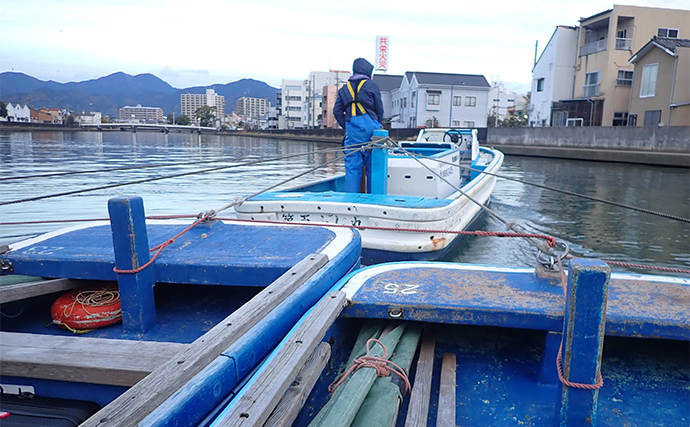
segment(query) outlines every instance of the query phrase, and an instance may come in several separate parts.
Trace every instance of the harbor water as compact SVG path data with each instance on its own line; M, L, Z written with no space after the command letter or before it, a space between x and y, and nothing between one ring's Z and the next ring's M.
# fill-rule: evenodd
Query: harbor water
M224 206L238 196L247 196L274 186L280 189L344 173L339 144L183 133L117 132L0 132L0 224L0 244L6 244L70 225L62 223L27 223L53 220L107 218L107 200L114 197L136 195L143 197L147 215L193 215ZM690 176L688 169L612 163L507 156L499 175L519 180L498 179L489 207L506 220L516 222L529 232L552 235L569 243L573 255L622 262L685 269L690 269L690 224L654 215L536 187L531 183L685 218L690 217ZM445 260L481 264L532 267L536 265L536 250L522 238L466 237ZM505 224L485 214L474 228L489 231L505 231ZM615 266L613 271L682 275ZM235 212L230 209L220 213L219 217L233 217ZM82 171L91 173L54 175L60 173ZM291 180L295 176L311 169L315 170ZM58 197L40 197L69 193Z

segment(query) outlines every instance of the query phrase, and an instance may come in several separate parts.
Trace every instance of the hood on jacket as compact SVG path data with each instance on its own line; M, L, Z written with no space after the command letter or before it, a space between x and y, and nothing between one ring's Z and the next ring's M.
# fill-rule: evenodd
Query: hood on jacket
M357 58L353 63L353 75L363 75L367 77L367 78L371 78L374 66L365 59L363 58Z

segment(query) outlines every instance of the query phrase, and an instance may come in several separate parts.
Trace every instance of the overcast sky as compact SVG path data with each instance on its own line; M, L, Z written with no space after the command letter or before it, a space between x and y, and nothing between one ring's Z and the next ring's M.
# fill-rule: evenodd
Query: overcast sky
M119 71L131 74L152 73L178 88L201 85L224 84L244 78L255 78L278 88L282 79L306 79L310 71L350 70L353 59L361 56L374 63L376 35L390 36L389 75L417 71L482 74L490 81L501 80L511 89L520 92L529 90L536 41L541 52L557 25L577 25L579 19L612 8L613 3L600 0L498 0L488 1L466 0L387 1L277 0L184 0L114 0L109 2L90 0L0 0L0 71L22 72L40 79L64 82L94 79ZM616 3L688 10L689 0L624 0Z

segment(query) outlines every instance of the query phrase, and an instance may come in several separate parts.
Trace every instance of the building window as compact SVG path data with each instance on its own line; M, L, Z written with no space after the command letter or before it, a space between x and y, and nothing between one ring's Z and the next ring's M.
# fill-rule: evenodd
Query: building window
M647 110L649 111L645 111L644 120L644 126L658 126L661 120L661 110Z
M411 108L413 108L415 107L416 93L417 92L412 92L411 101Z
M477 98L473 96L466 96L465 99L465 106L468 107L476 107L476 102Z
M660 28L658 30L658 37L678 38L679 31L678 29Z
M428 105L431 105L435 106L440 105L440 95L436 94L427 94Z
M459 127L460 125L460 121L458 120L453 120L451 126L454 127Z
M628 121L628 112L614 112L612 126L626 126Z
M567 124L568 116L568 112L566 111L559 111L553 113L553 125L551 126L566 126Z
M599 96L600 80L600 71L596 71L598 72L587 73L585 79L585 84L583 88L583 96L588 97Z
M658 69L658 62L653 64L649 64L644 66L642 72L640 95L641 98L651 97L655 96L656 85Z
M619 86L632 86L633 78L633 71L618 70L617 83L615 83Z
M453 106L462 106L462 96L453 96ZM459 124L458 125L459 127Z
M464 121L463 126L463 127L468 128L474 128L475 126L475 121Z
M545 79L543 78L539 78L537 81L537 92L542 92L544 89L544 83Z

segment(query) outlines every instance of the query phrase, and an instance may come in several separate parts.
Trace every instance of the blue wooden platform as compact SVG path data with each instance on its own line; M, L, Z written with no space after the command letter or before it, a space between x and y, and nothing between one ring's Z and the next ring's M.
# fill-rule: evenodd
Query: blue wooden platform
M373 266L359 272L348 280L344 289L353 303L344 311L343 316L387 319L401 311L401 319L438 323L496 326L561 332L563 325L564 300L562 289L558 283L535 277L534 269L519 270L495 267L480 267L473 265L410 262ZM690 280L679 278L670 282L668 276L662 281L651 276L612 274L609 290L606 317L606 335L690 340Z
M310 254L322 252L336 237L336 232L323 228L309 227L273 226L270 230L260 225L236 224L215 221L199 224L165 248L154 264L156 281L163 283L179 283L213 285L254 286L263 286L275 279ZM115 263L110 225L98 225L61 234L42 240L38 239L33 243L0 256L3 261L12 263L14 273L36 276L96 280L118 280L113 270ZM161 244L186 228L188 224L149 224L146 229L151 247Z

